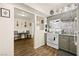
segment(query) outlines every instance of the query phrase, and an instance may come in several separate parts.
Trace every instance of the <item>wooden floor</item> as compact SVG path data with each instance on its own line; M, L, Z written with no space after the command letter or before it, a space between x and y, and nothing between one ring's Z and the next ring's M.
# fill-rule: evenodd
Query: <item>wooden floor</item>
M60 51L62 50L57 50L46 45L43 46L37 49L35 49L33 48L34 42L33 44L33 39L22 39L20 40L16 40L14 43L14 55L17 56L72 56L72 55L66 52Z
M34 49L33 47L34 43L33 45L33 39L25 39L21 40L16 40L14 46L14 55L17 56L53 56L57 55L57 50L48 46L45 45L37 49Z

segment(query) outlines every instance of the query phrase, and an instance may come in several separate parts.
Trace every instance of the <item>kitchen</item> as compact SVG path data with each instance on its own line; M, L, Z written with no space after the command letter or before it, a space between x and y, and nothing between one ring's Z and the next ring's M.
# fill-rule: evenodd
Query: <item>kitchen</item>
M68 6L64 8L64 11L61 11L61 8L60 11L57 13L59 14L52 15L54 13L52 11L51 14L52 16L50 16L48 17L47 26L47 45L54 48L64 51L70 53L74 55L77 55L77 16L76 12L77 8L77 5L70 5L72 6Z
M44 19L45 18L43 18L39 16L38 15L36 21L35 26L34 40L36 40L33 42L36 42L32 45L36 45L34 47L35 49L39 48L44 45L46 44L46 46L52 47L58 50L59 52L59 53L57 54L62 55L64 56L65 54L66 53L62 54L60 51L63 51L69 53L65 55L68 56L68 54L75 55L77 55L77 47L76 49L77 45L76 47L77 43L77 31L76 33L77 29L77 16L76 11L78 6L76 5L78 4L72 4L74 3L70 4L69 4L66 6L57 10L58 11L54 10L56 11L51 10L50 13L51 15L47 17L46 23ZM16 18L17 15L16 14L18 12L19 15L20 13L18 11L20 10L16 11L18 9L16 7L15 10L16 12L15 13L15 20ZM22 31L22 27L20 27L22 32L24 31L27 29L25 29ZM15 27L17 25L17 21L15 23ZM44 38L44 34L45 32L45 37ZM17 17L18 18L20 18L21 17ZM25 27L28 28L30 27ZM16 27L15 29L17 30ZM19 21L21 19L18 20ZM32 23L34 23L33 21ZM45 29L45 31L43 30ZM45 39L45 43L44 41ZM23 18L22 19L23 21ZM45 25L45 28L44 27ZM15 45L16 47L16 44Z
M78 44L79 46L78 40L79 36L78 32L79 34L79 25L78 27L79 21L79 8L78 3L21 3L17 4L19 3L10 4L6 3L8 4L3 3L5 4L0 4L1 9L0 8L1 11L0 11L3 15L0 15L0 20L1 18L0 24L0 28L1 28L0 32L1 37L0 38L1 38L0 45L0 55L6 55L10 56L8 55L17 56L15 55L20 56L29 56L27 55L32 56L75 56L79 55L79 48ZM7 11L8 12L7 14L9 15L4 15L6 13L3 13L3 12ZM17 36L19 36L19 39L17 39ZM5 29L5 28L6 28L6 32ZM9 28L7 28L5 27L7 27ZM59 7L56 7L57 6ZM37 8L34 8L35 7ZM16 43L17 42L19 43ZM3 11L2 13L1 10L2 12Z

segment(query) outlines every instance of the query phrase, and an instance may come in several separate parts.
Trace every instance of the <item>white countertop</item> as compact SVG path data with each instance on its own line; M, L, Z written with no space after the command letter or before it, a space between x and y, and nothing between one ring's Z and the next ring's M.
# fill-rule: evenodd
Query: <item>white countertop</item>
M60 34L56 33L56 34L61 35L72 36L76 36L78 35L70 34ZM52 32L46 32L49 33L54 33Z
M69 34L58 34L61 35L71 36L75 36L77 35Z

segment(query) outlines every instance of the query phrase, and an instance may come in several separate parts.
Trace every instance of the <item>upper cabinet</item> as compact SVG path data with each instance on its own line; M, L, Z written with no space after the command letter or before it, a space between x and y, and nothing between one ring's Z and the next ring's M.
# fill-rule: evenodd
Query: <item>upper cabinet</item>
M47 17L48 20L61 19L63 22L63 18L64 20L68 18L72 18L76 17L76 10L78 9L73 9L75 10L69 10L71 11L64 12L60 14L54 15Z
M47 17L48 20L60 19L63 20L64 19L64 20L68 18L73 18L76 17L76 10L77 10L78 6L77 4L72 4L65 7L58 9L58 10L54 11L54 14L48 17ZM64 18L65 18L65 19Z

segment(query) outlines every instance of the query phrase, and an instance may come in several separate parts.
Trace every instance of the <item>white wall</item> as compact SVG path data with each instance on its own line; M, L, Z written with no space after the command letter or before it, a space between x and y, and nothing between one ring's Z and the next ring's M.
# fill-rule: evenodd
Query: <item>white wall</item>
M15 8L17 8L23 10L27 12L29 12L35 15L34 18L34 22L33 20L34 24L33 26L34 30L33 29L34 33L34 47L35 49L45 44L44 35L44 30L42 31L38 29L36 28L38 28L36 24L36 22L37 18L35 17L39 16L44 17L46 20L46 17L43 13L39 12L36 10L28 6L26 6L22 4L13 4Z
M29 30L32 36L33 39L34 31L34 22L31 20L35 20L33 19L34 17L31 19L19 18L15 18L14 21L14 30L20 32L18 33L22 32L26 32L26 30ZM15 26L17 25L17 20L19 25L20 26ZM26 27L24 27L25 23L26 21ZM32 26L28 25L31 23L32 23Z
M45 15L41 13L36 10L31 8L31 7L23 5L24 4L0 4L0 8L5 8L10 9L10 18L8 18L0 17L0 55L4 56L5 54L5 56L10 55L14 55L14 8L18 8L28 12L30 12L34 14L39 14L37 15L41 14L39 15L43 16ZM34 40L36 43L34 43L34 47L38 47L37 46L35 46L39 44L36 42L38 39L38 38ZM35 34L36 31L34 31L35 29L35 24L32 26L34 26L34 30L33 30ZM36 37L39 35L37 34L35 37ZM39 37L40 39L41 34ZM34 16L34 18L35 18L35 17ZM44 40L44 39L43 38L43 40Z
M10 10L10 18L0 17L0 55L3 55L1 56L6 55L6 56L9 55L14 55L14 32L13 34L14 30L14 9L12 5L6 4L0 4L0 8L5 8Z
M46 19L45 15L30 7L20 4L13 4L15 8L17 8L23 10L27 12L29 12L35 15L34 20L34 24L35 22L34 27L34 47L35 49L45 44L44 35L44 30L42 31L36 28L39 28L36 26L36 22L37 18L36 17L40 15L40 16L45 18Z
M45 21L46 20L45 17L37 15L35 15L35 32L34 43L35 43L34 46L35 49L40 47L44 45L45 45L45 41L44 34L44 28L42 31L40 28L40 24L41 26L40 21L43 20ZM42 18L42 19L41 20L41 18ZM45 26L45 23L44 24Z
M34 25L35 19L35 15L40 15L45 17L46 15L30 7L23 4L13 4L14 7L25 11L28 12L32 13L33 15L34 13L34 18L32 19L33 21L31 22L33 22L32 27L33 31L32 29L32 33L36 34L35 33L35 23ZM35 44L35 43L34 42L34 44Z
M11 4L16 8L23 10L27 12L29 12L33 14L37 14L43 16L47 17L46 16L44 13L40 12L37 10L33 9L33 8L26 5L22 3L17 3L19 4L16 3Z
M25 19L17 18L15 18L14 21L14 30L20 32L22 32L28 29L28 25L29 21ZM25 28L24 26L26 21L27 23L27 27ZM18 27L17 25L17 20L19 25Z

